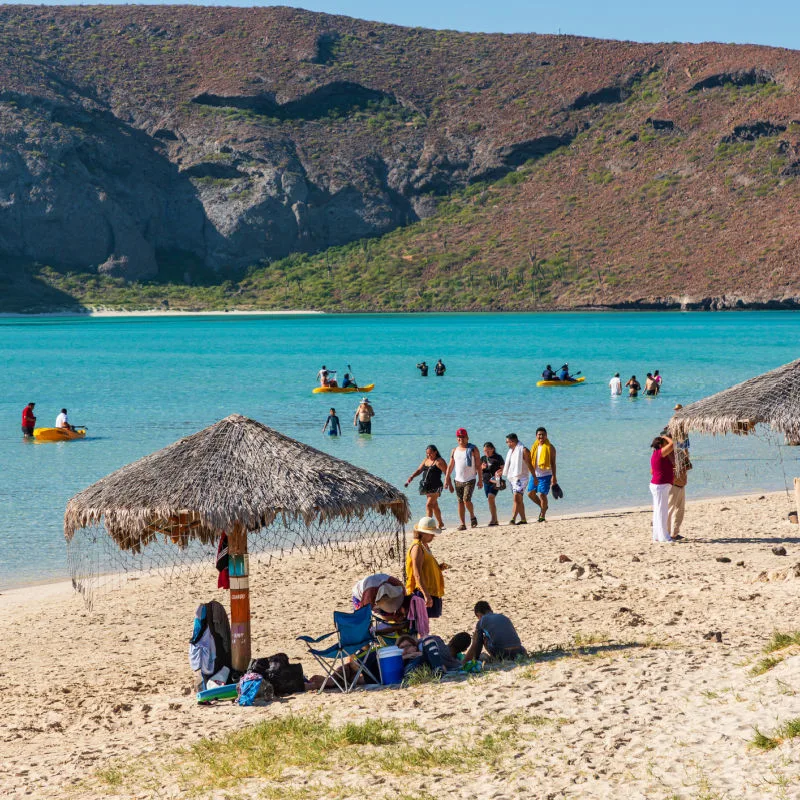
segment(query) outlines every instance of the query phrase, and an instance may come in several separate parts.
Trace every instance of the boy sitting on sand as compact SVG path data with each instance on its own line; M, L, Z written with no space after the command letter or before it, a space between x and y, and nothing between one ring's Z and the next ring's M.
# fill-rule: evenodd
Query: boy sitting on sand
M471 644L464 657L466 662L478 659L484 647L490 658L499 660L510 659L527 655L513 624L509 618L502 614L493 612L488 602L481 600L474 605L474 612L478 620Z

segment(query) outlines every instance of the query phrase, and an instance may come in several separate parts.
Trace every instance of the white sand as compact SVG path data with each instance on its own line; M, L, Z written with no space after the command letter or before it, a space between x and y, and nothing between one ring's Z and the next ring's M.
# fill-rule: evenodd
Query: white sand
M334 723L377 717L418 724L433 747L448 747L498 729L508 714L526 714L496 766L456 774L438 769L433 775L381 776L380 783L355 769L342 778L319 771L314 781L343 781L353 796L487 798L800 798L800 738L765 753L749 746L755 726L768 733L790 718L800 717L800 656L789 650L781 664L755 678L748 672L774 630L800 630L800 582L790 569L800 561L800 529L786 522L786 495L711 500L690 504L684 529L688 542L672 545L652 545L647 511L612 512L525 526L446 533L435 542L435 553L450 564L444 615L432 628L444 636L473 627L472 604L481 597L513 618L529 650L574 644L576 637L608 640L587 654L572 652L477 679L399 690L299 696L260 708L198 707L190 694L187 643L196 604L216 597L227 604L210 567L206 583L189 586L147 578L100 597L91 613L65 583L9 591L0 595L3 643L0 664L0 793L4 797L183 797L175 778L157 776L150 785L110 787L96 778L97 770L121 763L139 764L150 753L169 754L176 747L278 715L325 712ZM291 557L253 575L253 654L289 653L314 671L294 636L329 631L333 607L348 608L350 586L361 574L341 558ZM231 790L230 797L260 797L264 786L255 780ZM704 641L702 635L720 630L723 643ZM773 555L771 547L783 543L789 556Z

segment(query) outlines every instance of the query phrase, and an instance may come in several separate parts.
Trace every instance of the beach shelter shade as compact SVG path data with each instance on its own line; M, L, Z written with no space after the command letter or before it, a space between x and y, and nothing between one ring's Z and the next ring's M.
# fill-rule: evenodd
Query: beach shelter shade
M673 416L668 427L672 435L683 437L690 432L747 435L759 424L766 425L775 431L786 435L789 441L795 442L800 440L800 359L738 384L730 388L679 409Z
M385 535L402 531L411 514L406 496L395 487L365 470L310 447L253 420L234 414L207 428L116 471L74 496L65 507L64 532L69 546L80 530L103 527L120 550L138 553L151 546L187 549L193 541L214 545L223 532L228 534L231 583L231 629L235 667L243 670L249 657L249 593L248 536L259 537L269 552L289 546L314 547L345 542L357 548L360 536L370 546L398 550L399 539L388 545ZM279 538L286 527L292 530L292 539Z

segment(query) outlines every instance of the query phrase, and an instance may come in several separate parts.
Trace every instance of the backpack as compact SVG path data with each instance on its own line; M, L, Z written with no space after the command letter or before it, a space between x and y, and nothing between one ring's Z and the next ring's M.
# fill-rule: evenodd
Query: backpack
M305 692L305 684L302 665L289 663L289 657L284 653L279 653L269 657L252 659L248 667L248 671L260 674L273 686L276 695L281 696Z

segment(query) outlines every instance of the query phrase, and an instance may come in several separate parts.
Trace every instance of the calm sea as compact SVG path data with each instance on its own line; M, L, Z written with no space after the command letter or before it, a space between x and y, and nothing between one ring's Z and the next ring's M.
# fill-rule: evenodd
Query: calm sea
M528 445L538 425L546 426L558 451L559 479L566 496L553 509L558 514L649 503L649 442L668 420L675 402L687 403L798 357L800 314L745 311L741 313L679 313L217 316L209 317L0 319L0 348L4 382L0 410L0 588L67 575L62 520L65 503L74 494L111 471L235 412L250 416L289 435L363 467L400 486L421 461L428 442L449 451L457 427L466 426L474 443L493 440L503 452L504 435L513 430ZM690 497L783 489L786 476L797 474L797 451L760 438L693 438ZM315 376L322 363L343 373L351 363L359 383L376 382L371 398L376 412L372 437L359 437L351 426L358 395L311 395ZM20 430L21 409L33 399L40 425L52 425L61 406L68 407L71 422L88 425L89 435L85 441L51 444L24 442ZM607 382L616 370L625 379L657 369L665 379L659 398L610 398ZM537 389L535 382L546 362L558 367L565 360L587 377L586 384L567 389ZM345 429L341 439L327 438L320 430L331 405L335 406ZM420 376L414 365L424 358L430 365L442 357L448 369L444 378ZM455 499L447 495L442 502L446 522L455 520ZM409 491L415 517L422 514L424 506L413 485ZM500 494L501 520L508 516L508 492ZM488 519L483 494L476 501L481 521Z

